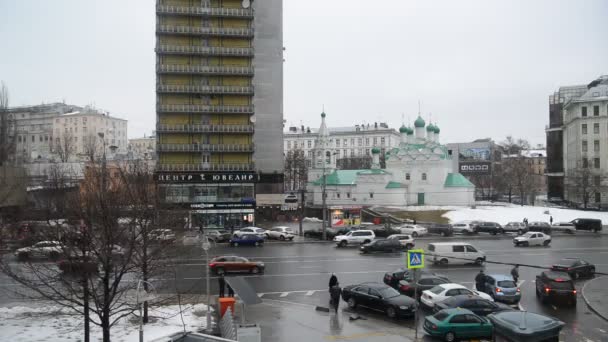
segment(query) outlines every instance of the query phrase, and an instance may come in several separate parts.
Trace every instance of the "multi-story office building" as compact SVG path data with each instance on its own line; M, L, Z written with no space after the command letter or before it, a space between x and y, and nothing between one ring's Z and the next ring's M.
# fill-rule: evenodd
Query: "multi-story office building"
M476 199L489 199L495 196L497 191L496 186L497 180L500 176L501 151L498 145L490 138L476 139L472 142L460 143L451 143L447 144L448 151L452 158L453 168L470 180L476 187Z
M189 209L192 222L203 227L241 226L252 223L256 197L272 194L281 199L283 182L282 133L283 122L282 105L282 0L254 1L244 0L157 0L156 90L157 94L157 147L158 159L156 180L160 183L160 200L168 206Z
M579 85L562 87L549 97L549 125L546 129L547 139L547 150L546 173L548 177L548 199L562 199L576 203L588 202L592 204L605 206L608 201L608 193L606 189L608 185L608 75L604 75L586 85Z

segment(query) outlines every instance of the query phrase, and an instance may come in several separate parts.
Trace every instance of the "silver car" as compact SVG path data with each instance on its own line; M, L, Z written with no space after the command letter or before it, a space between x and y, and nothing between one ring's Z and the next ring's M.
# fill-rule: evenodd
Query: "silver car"
M503 226L503 230L506 232L515 232L519 235L521 235L527 232L528 228L526 224L522 222L510 222Z

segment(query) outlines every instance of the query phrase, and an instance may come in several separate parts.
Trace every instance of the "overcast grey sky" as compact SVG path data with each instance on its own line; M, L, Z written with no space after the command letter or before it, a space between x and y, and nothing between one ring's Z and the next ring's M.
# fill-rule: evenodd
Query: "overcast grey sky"
M495 1L315 0L284 0L285 90L285 118L288 124L318 127L321 108L324 103L329 126L345 126L384 120L396 128L400 125L402 115L414 121L420 99L425 120L430 113L441 128L443 142L469 141L478 138L491 137L499 141L508 135L527 138L534 143L545 143L544 127L548 120L548 95L562 85L585 84L608 71L608 1L598 0ZM93 104L129 121L129 137L150 133L155 127L154 18L154 0L0 0L0 78L9 86L12 106L59 101L81 105Z

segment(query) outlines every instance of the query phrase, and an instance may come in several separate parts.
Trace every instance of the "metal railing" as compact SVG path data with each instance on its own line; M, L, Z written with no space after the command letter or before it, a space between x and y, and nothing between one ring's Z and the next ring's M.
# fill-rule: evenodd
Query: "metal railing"
M157 72L162 73L179 74L183 73L192 74L221 75L245 75L250 76L254 74L254 67L224 66L215 66L193 65L178 65L158 64L157 67Z
M254 148L254 144L159 144L158 147L159 151L164 152L253 152Z
M164 25L160 25L156 27L158 33L173 34L200 35L220 36L241 37L252 37L254 34L254 30L250 28L238 28L216 27L204 27L182 26Z
M255 170L255 164L251 163L238 163L236 164L157 164L157 169L160 171L171 171L188 172L211 171L251 171Z
M164 14L191 15L209 16L232 17L238 17L253 18L253 11L251 8L247 9L229 8L203 7L196 7L161 5L157 5L156 8L157 13Z
M254 90L253 86L227 86L205 85L164 85L160 84L156 86L158 92L171 93L198 93L221 94L253 94Z
M194 46L184 45L185 46L177 45L163 45L157 45L155 51L159 53L170 54L185 54L190 55L194 54L199 55L230 56L254 56L254 48L219 47Z
M237 327L236 323L233 318L232 309L228 308L223 316L220 320L220 330L222 337L229 339L237 340Z
M157 112L174 113L222 113L253 114L254 112L254 106L250 105L244 106L222 105L202 105L176 104L162 104L157 106Z
M222 125L200 124L157 124L157 132L192 132L197 133L201 132L218 133L254 133L254 125Z

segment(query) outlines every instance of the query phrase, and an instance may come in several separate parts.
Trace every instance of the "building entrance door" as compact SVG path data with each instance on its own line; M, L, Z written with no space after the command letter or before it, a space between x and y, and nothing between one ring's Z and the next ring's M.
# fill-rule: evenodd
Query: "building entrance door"
M418 193L418 205L424 205L425 203L425 193Z

